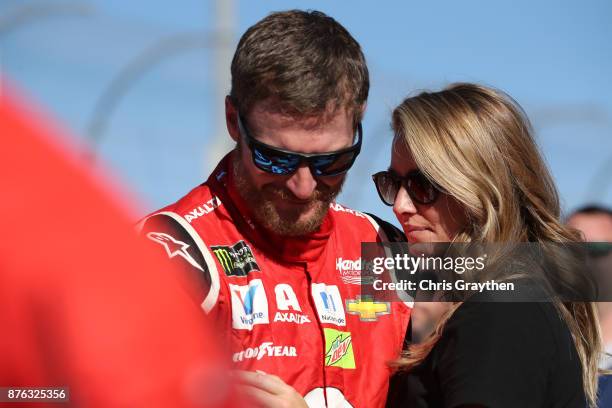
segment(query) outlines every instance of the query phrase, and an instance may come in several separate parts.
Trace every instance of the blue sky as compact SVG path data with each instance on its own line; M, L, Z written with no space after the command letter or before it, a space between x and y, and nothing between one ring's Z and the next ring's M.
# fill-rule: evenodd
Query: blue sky
M563 206L567 211L589 200L612 205L612 2L608 1L463 1L339 1L335 2L259 1L234 1L233 44L245 29L272 11L293 8L320 9L342 22L361 44L369 63L372 85L364 127L364 147L339 201L361 210L372 211L392 221L391 210L380 204L368 175L388 166L390 147L389 113L404 97L420 89L436 89L455 81L474 81L501 88L518 100L533 121L539 143L560 189ZM47 1L58 5L89 4L94 12L83 17L70 9L28 20L0 33L0 69L27 94L58 118L76 137L85 139L97 101L116 75L135 58L162 39L181 33L208 33L215 28L215 2L186 0L175 2L96 0L85 2ZM124 183L142 197L145 212L172 202L203 181L216 162L211 153L216 140L230 140L215 127L222 104L215 75L215 53L209 48L193 48L167 56L132 81L110 115L98 152ZM32 3L20 0L0 1L0 17ZM221 81L221 91L228 84Z

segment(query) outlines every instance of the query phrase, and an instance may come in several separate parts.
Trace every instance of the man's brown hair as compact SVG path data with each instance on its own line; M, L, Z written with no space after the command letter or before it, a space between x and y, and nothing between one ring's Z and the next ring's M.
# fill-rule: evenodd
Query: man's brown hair
M345 28L332 18L319 11L290 10L271 14L248 29L240 39L231 64L232 84L230 96L240 112L246 115L255 103L270 98L276 108L285 113L298 116L318 115L344 106L353 116L355 123L361 120L362 110L369 92L369 76L364 56L358 43Z

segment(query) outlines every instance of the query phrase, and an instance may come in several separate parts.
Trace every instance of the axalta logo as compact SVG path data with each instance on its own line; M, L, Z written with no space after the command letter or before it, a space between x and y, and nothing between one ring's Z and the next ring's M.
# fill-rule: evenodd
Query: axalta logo
M352 337L350 332L344 332L328 328L324 328L324 332L326 344L325 365L328 366L333 366L350 369L355 369L355 364L352 343Z
M311 322L307 315L302 314L293 312L276 312L274 319L274 322L283 322L300 324L309 323Z
M292 287L288 284L281 283L275 286L276 303L279 311L277 311L274 318L274 322L281 322L301 324L312 322L308 317L308 316L302 313L301 308L296 295Z
M240 362L246 359L253 359L260 360L265 357L297 357L297 352L295 346L276 346L271 342L265 342L258 346L259 347L248 348L244 350L233 354L233 362Z
M328 285L321 283L312 283L312 292L311 292L321 323L330 323L339 326L346 326L346 318L344 308L343 301L338 288L336 285Z
M251 330L253 325L269 323L268 310L268 304L266 294L261 279L255 279L250 281L248 285L239 285L229 284L231 296L232 310L232 327L236 329L246 329Z
M340 212L345 212L361 218L366 218L364 214L360 212L351 209L343 206L337 203L330 203L330 208L335 211Z
M205 203L197 207L188 213L183 216L189 223L198 218L211 212L217 208L222 204L218 197L214 196L209 200Z

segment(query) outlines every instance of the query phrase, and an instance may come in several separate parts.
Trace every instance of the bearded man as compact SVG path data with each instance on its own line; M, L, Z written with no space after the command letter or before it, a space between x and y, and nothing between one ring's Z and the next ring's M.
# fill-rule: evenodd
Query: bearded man
M218 323L219 336L224 336L238 369L265 372L292 386L310 406L384 407L390 371L387 363L399 357L407 327L410 310L404 303L377 302L360 296L361 242L388 241L391 229L370 216L334 203L348 172L360 152L363 138L361 124L369 88L368 70L360 46L344 27L321 12L292 11L273 13L248 29L240 39L231 66L232 81L230 94L225 99L227 129L236 146L215 168L209 179L175 203L148 216L142 223L142 233L184 268L183 281L194 298ZM265 390L273 395L276 389L274 383Z

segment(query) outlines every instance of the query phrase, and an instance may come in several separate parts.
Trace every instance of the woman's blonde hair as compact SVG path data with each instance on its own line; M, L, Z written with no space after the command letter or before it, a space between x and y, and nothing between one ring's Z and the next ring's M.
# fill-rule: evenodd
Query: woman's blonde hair
M579 233L561 224L559 198L554 183L535 142L530 122L519 105L505 93L484 86L466 83L456 83L439 92L424 92L404 100L393 112L392 124L396 137L406 143L418 168L462 205L469 223L455 238L455 242L481 242L485 243L522 242L557 243L581 241ZM588 302L557 302L555 305L571 332L581 362L584 391L591 405L595 406L597 389L597 366L601 345L595 305ZM427 356L441 335L444 325L461 303L454 303L442 319L434 332L425 342L411 346L397 364L400 369L409 369L421 363Z

